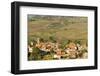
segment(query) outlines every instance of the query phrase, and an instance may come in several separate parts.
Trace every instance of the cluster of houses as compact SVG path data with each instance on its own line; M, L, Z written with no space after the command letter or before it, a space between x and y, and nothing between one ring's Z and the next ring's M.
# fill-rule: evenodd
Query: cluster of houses
M32 45L35 43L31 42L30 43L28 46L28 53L32 54L31 53L35 50L32 48L36 47L34 48L38 48L41 54L41 56L49 55L51 52L53 56L52 55L52 59L64 59L62 58L69 59L74 59L83 58L87 58L88 57L87 46L85 45L81 45L77 43L76 45L74 42L70 42L68 45L67 43L64 49L60 48L60 44L58 42L54 43L50 42L41 42L39 38L37 38L37 41L35 45Z

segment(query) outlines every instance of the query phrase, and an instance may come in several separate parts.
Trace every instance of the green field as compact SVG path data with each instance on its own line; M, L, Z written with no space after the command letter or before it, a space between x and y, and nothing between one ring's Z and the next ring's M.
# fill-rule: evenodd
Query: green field
M37 38L37 37L42 38L45 40L49 40L50 37L56 38L54 39L58 41L71 40L80 40L84 42L88 41L87 40L87 30L88 32L87 27L88 27L87 24L87 17L72 17L74 16L68 17L70 16L66 17L68 16L64 17L66 16L44 16L34 15L36 16L32 15L29 15L28 18L28 37L29 41L30 41Z

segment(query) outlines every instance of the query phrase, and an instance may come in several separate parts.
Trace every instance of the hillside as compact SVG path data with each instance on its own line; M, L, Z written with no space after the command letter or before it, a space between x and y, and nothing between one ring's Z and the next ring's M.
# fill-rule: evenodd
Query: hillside
M87 30L88 32L87 27L88 27L87 24L88 24L87 21L87 17L81 17L65 16L49 16L33 15L28 15L28 35L29 41L35 39L39 37L44 39L45 40L49 40L50 37L56 38L54 39L58 41L71 40L82 40L86 42L87 40Z

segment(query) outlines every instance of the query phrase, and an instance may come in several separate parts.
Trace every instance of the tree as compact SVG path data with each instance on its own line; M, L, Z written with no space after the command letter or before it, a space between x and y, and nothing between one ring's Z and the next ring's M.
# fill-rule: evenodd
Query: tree
M77 44L81 44L81 41L77 40L75 40L74 43Z
M56 42L56 38L53 36L51 36L49 37L50 41L55 42Z

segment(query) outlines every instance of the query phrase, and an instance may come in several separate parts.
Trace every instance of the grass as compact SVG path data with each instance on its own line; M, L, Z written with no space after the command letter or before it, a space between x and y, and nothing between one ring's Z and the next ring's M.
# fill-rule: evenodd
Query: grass
M59 22L59 18L57 22L57 18L56 21L51 20L47 20L39 19L40 20L30 21L28 23L28 33L29 39L31 39L35 37L41 37L45 39L48 39L50 35L51 36L55 36L55 38L59 39L57 40L62 39L72 39L76 40L80 39L87 40L87 22L82 21L80 22L72 22L72 24L70 20L69 24L67 20L67 24L63 24L63 25ZM65 22L63 23L66 23L66 20L64 20ZM87 19L87 17L84 18ZM80 16L79 19L80 21Z

